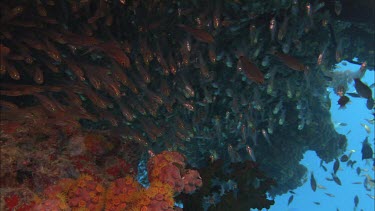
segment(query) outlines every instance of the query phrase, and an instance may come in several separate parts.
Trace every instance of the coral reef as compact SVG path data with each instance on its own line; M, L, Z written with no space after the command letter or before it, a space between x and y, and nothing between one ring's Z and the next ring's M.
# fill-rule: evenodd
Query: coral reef
M64 178L57 181L57 184L46 187L40 197L35 193L29 193L28 200L32 201L32 204L28 205L30 210L126 210L174 210L174 197L178 195L183 189L185 193L192 193L198 188L202 186L202 180L197 170L185 169L185 160L182 155L177 152L169 152L165 151L153 157L149 160L148 164L150 172L155 172L156 169L162 168L166 175L182 175L184 179L178 178L173 180L183 180L181 190L177 190L169 184L171 180L166 180L162 174L150 176L149 180L151 181L149 188L142 187L131 175L117 179L109 183L108 187L104 186L105 181L99 181L92 176L83 173L79 178L75 179ZM21 203L19 193L10 190L9 193L4 193L1 199L5 201L4 210L24 210L26 206ZM179 169L168 169L161 167L170 165L179 165Z
M196 193L192 195L182 194L176 198L184 203L184 210L249 210L250 208L259 209L265 208L267 209L275 202L266 198L266 193L275 182L262 173L256 163L250 161L246 161L242 163L233 163L229 165L225 164L222 160L216 160L212 165L200 170L200 174L205 182L200 190Z
M110 184L106 191L106 202L105 209L110 211L115 210L124 210L130 206L131 201L135 200L134 199L134 193L139 191L140 187L137 181L136 181L131 177L127 176L129 177L121 178L120 178L110 183Z
M76 184L72 186L72 187L68 192L68 198L67 200L70 208L74 210L75 209L99 210L102 210L104 205L104 200L105 194L103 185L95 181L93 177L86 175L84 175L77 179Z
M157 181L153 183L152 183L150 187L143 191L139 193L138 192L138 197L135 198L134 203L134 204L131 209L136 210L150 210L154 211L161 210L166 210L170 211L173 210L174 205L173 192L174 192L172 188L169 184Z
M348 15L347 7L341 8L329 1L311 2L306 0L294 1L177 1L127 1L119 0L81 1L29 0L7 1L0 3L0 39L0 99L1 194L21 189L40 192L63 178L77 178L84 174L91 176L96 183L111 182L127 176L136 177L138 164L147 160L147 152L177 151L185 156L155 155L148 167L151 185L160 182L171 187L174 194L192 192L202 184L196 170L182 171L188 157L189 165L197 169L209 169L216 160L222 160L224 166L247 164L249 159L256 161L265 174L279 182L277 186L267 186L271 195L281 194L299 186L307 171L299 162L304 152L313 149L324 162L330 162L346 149L346 137L336 133L329 115L330 104L327 88L332 86L338 92L344 90L350 76L339 76L333 73L335 63L358 56L358 63L374 67L374 27L368 23L359 12L367 0L360 0L354 15ZM170 209L169 191L156 194L150 188L152 200L160 199L163 203L154 204L149 208L164 206ZM244 183L240 178L229 178L227 171L220 181L229 191L234 184ZM58 199L46 199L45 206L60 206ZM222 196L206 193L205 197L212 196L214 202ZM250 207L262 208L259 205L245 204L238 209ZM83 201L89 206L93 203L85 196ZM255 190L241 190L245 196ZM16 199L9 199L9 208ZM31 202L19 200L26 206ZM267 200L262 206L270 206ZM266 201L266 195L259 196ZM94 193L100 198L102 193Z

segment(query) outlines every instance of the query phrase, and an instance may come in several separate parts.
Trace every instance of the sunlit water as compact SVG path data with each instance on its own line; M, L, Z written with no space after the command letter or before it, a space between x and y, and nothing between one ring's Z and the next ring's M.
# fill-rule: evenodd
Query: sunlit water
M343 170L338 170L337 174L342 183L341 187L334 182L325 180L326 177L331 178L331 172L333 172L333 162L324 165L329 169L326 173L320 166L320 159L315 152L311 151L306 152L301 163L308 168L308 180L304 185L295 190L294 200L288 207L288 200L291 194L289 193L275 198L275 204L271 207L270 211L305 211L328 210L338 210L342 211L351 210L358 210L371 211L375 210L375 201L366 194L375 195L374 190L366 191L363 184L351 184L354 182L363 182L365 178L364 175L368 174L374 179L374 172L372 168L372 161L367 163L361 157L362 142L368 135L370 143L374 149L374 125L369 124L365 119L373 119L371 111L366 108L366 100L364 99L350 97L351 101L346 107L346 109L339 109L337 102L339 98L332 90L330 97L332 101L331 112L333 123L347 123L348 125L343 127L341 126L336 128L337 132L342 134L346 134L351 131L347 136L348 144L346 155L351 150L355 150L350 159L357 161L353 169L340 161L340 167ZM316 193L311 189L310 182L310 172L313 172L318 184L327 188L325 190L317 188ZM375 71L367 71L365 75L361 80L369 85L374 84ZM360 67L349 63L348 65L338 65L337 70L348 70L357 71ZM367 133L360 123L368 124L371 129L371 134ZM356 194L359 198L359 203L357 209L354 209L354 198ZM354 92L355 90L352 82L349 86L348 92ZM362 170L361 175L357 176L356 169L359 166ZM332 198L324 193L329 193L335 195ZM318 201L320 205L313 204Z

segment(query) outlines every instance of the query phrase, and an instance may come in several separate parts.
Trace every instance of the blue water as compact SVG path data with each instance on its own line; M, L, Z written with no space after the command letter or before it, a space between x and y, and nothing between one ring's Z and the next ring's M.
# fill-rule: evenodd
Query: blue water
M338 209L341 211L354 210L354 198L357 194L359 198L359 203L356 210L375 211L375 201L366 194L375 195L374 188L367 192L362 184L352 184L352 182L363 182L365 178L364 175L368 174L374 179L374 171L372 168L372 161L366 165L366 161L361 159L361 155L362 141L369 135L369 141L374 149L374 125L369 124L365 119L373 119L371 111L366 108L366 100L364 99L350 97L351 101L346 107L346 109L337 109L340 107L337 104L339 97L331 91L330 97L332 101L331 111L333 123L343 122L349 124L344 127L337 127L336 131L342 134L346 134L351 130L347 136L348 142L348 146L345 154L349 154L349 150L355 150L350 159L358 161L353 168L347 167L345 163L340 162L340 167L343 170L338 170L337 174L342 183L341 187L334 182L325 180L326 177L331 178L331 174L333 167L333 162L324 165L329 169L326 173L320 166L320 160L312 150L305 153L304 158L301 163L307 167L309 171L307 177L307 182L302 186L295 190L294 200L289 206L287 205L290 194L289 193L275 198L275 204L271 207L270 211L305 211L328 210L334 211ZM317 188L316 192L313 192L310 185L310 172L313 171L318 185L326 186L326 190ZM375 71L367 71L365 75L361 80L369 85L373 84L375 79ZM337 71L348 70L357 71L360 66L348 63L347 65L338 64ZM360 123L367 124L371 129L371 134L367 133ZM353 84L350 83L348 92L355 92ZM361 167L362 171L360 176L357 175L356 170L357 167ZM334 195L334 197L329 197L324 193L329 193ZM313 204L318 201L320 205ZM368 172L364 172L367 168Z

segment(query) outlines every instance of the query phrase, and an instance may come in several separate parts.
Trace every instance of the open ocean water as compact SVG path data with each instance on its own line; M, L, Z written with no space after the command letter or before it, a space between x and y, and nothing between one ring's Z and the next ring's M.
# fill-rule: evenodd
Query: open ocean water
M371 179L375 177L372 161L361 160L361 155L362 143L367 136L370 144L374 148L374 125L367 122L366 119L374 119L373 114L366 107L366 100L362 98L351 98L351 102L347 105L345 109L339 109L337 102L339 98L331 88L331 92L330 96L332 103L331 109L332 121L336 126L337 132L346 135L348 139L348 146L345 154L349 155L351 150L354 150L350 159L357 161L353 168L347 166L345 162L340 162L340 168L337 174L342 183L341 187L332 181L327 181L326 178L331 178L331 172L333 172L333 162L323 164L327 167L327 173L320 165L320 161L315 152L310 151L306 152L301 163L309 169L308 179L304 185L296 189L292 202L288 205L288 199L292 194L290 193L275 197L275 204L271 207L270 211L314 211L318 210L331 211L337 210L346 211L356 210L371 211L375 210L375 206L374 199L369 197L375 195L374 189L367 191L363 184L366 175L370 175ZM337 65L336 71L343 71L350 70L353 72L357 71L361 66L344 62ZM375 71L367 71L361 81L369 85L374 84L375 80ZM322 185L325 189L317 188L316 193L311 189L310 182L310 172L314 172L317 184ZM369 135L360 123L369 125L371 131ZM350 83L348 92L355 92L354 83ZM358 207L354 207L354 196L358 196L359 200ZM338 126L338 123L347 123L347 126ZM359 176L356 170L358 167L362 170ZM361 182L361 184L351 184L354 182ZM332 194L333 196L326 195L326 193ZM321 203L318 205L313 202ZM372 90L374 94L374 88Z

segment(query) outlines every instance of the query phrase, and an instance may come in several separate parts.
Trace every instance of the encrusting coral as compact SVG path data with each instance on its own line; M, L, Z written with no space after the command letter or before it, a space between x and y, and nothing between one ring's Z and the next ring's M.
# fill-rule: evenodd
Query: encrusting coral
M197 170L185 169L185 159L179 152L173 152L165 151L160 154L154 156L148 161L150 186L147 188L142 187L132 176L128 176L114 180L105 186L106 181L101 181L93 176L87 174L83 174L77 179L71 179L67 178L61 179L56 184L48 186L43 192L41 197L34 197L35 204L31 210L105 210L111 211L130 210L154 211L165 210L174 210L174 197L183 191L186 193L192 193L202 185L202 180ZM19 207L19 198L10 195L5 198L9 211L13 208ZM162 169L163 174L154 174ZM179 184L179 186L173 186L170 184Z

